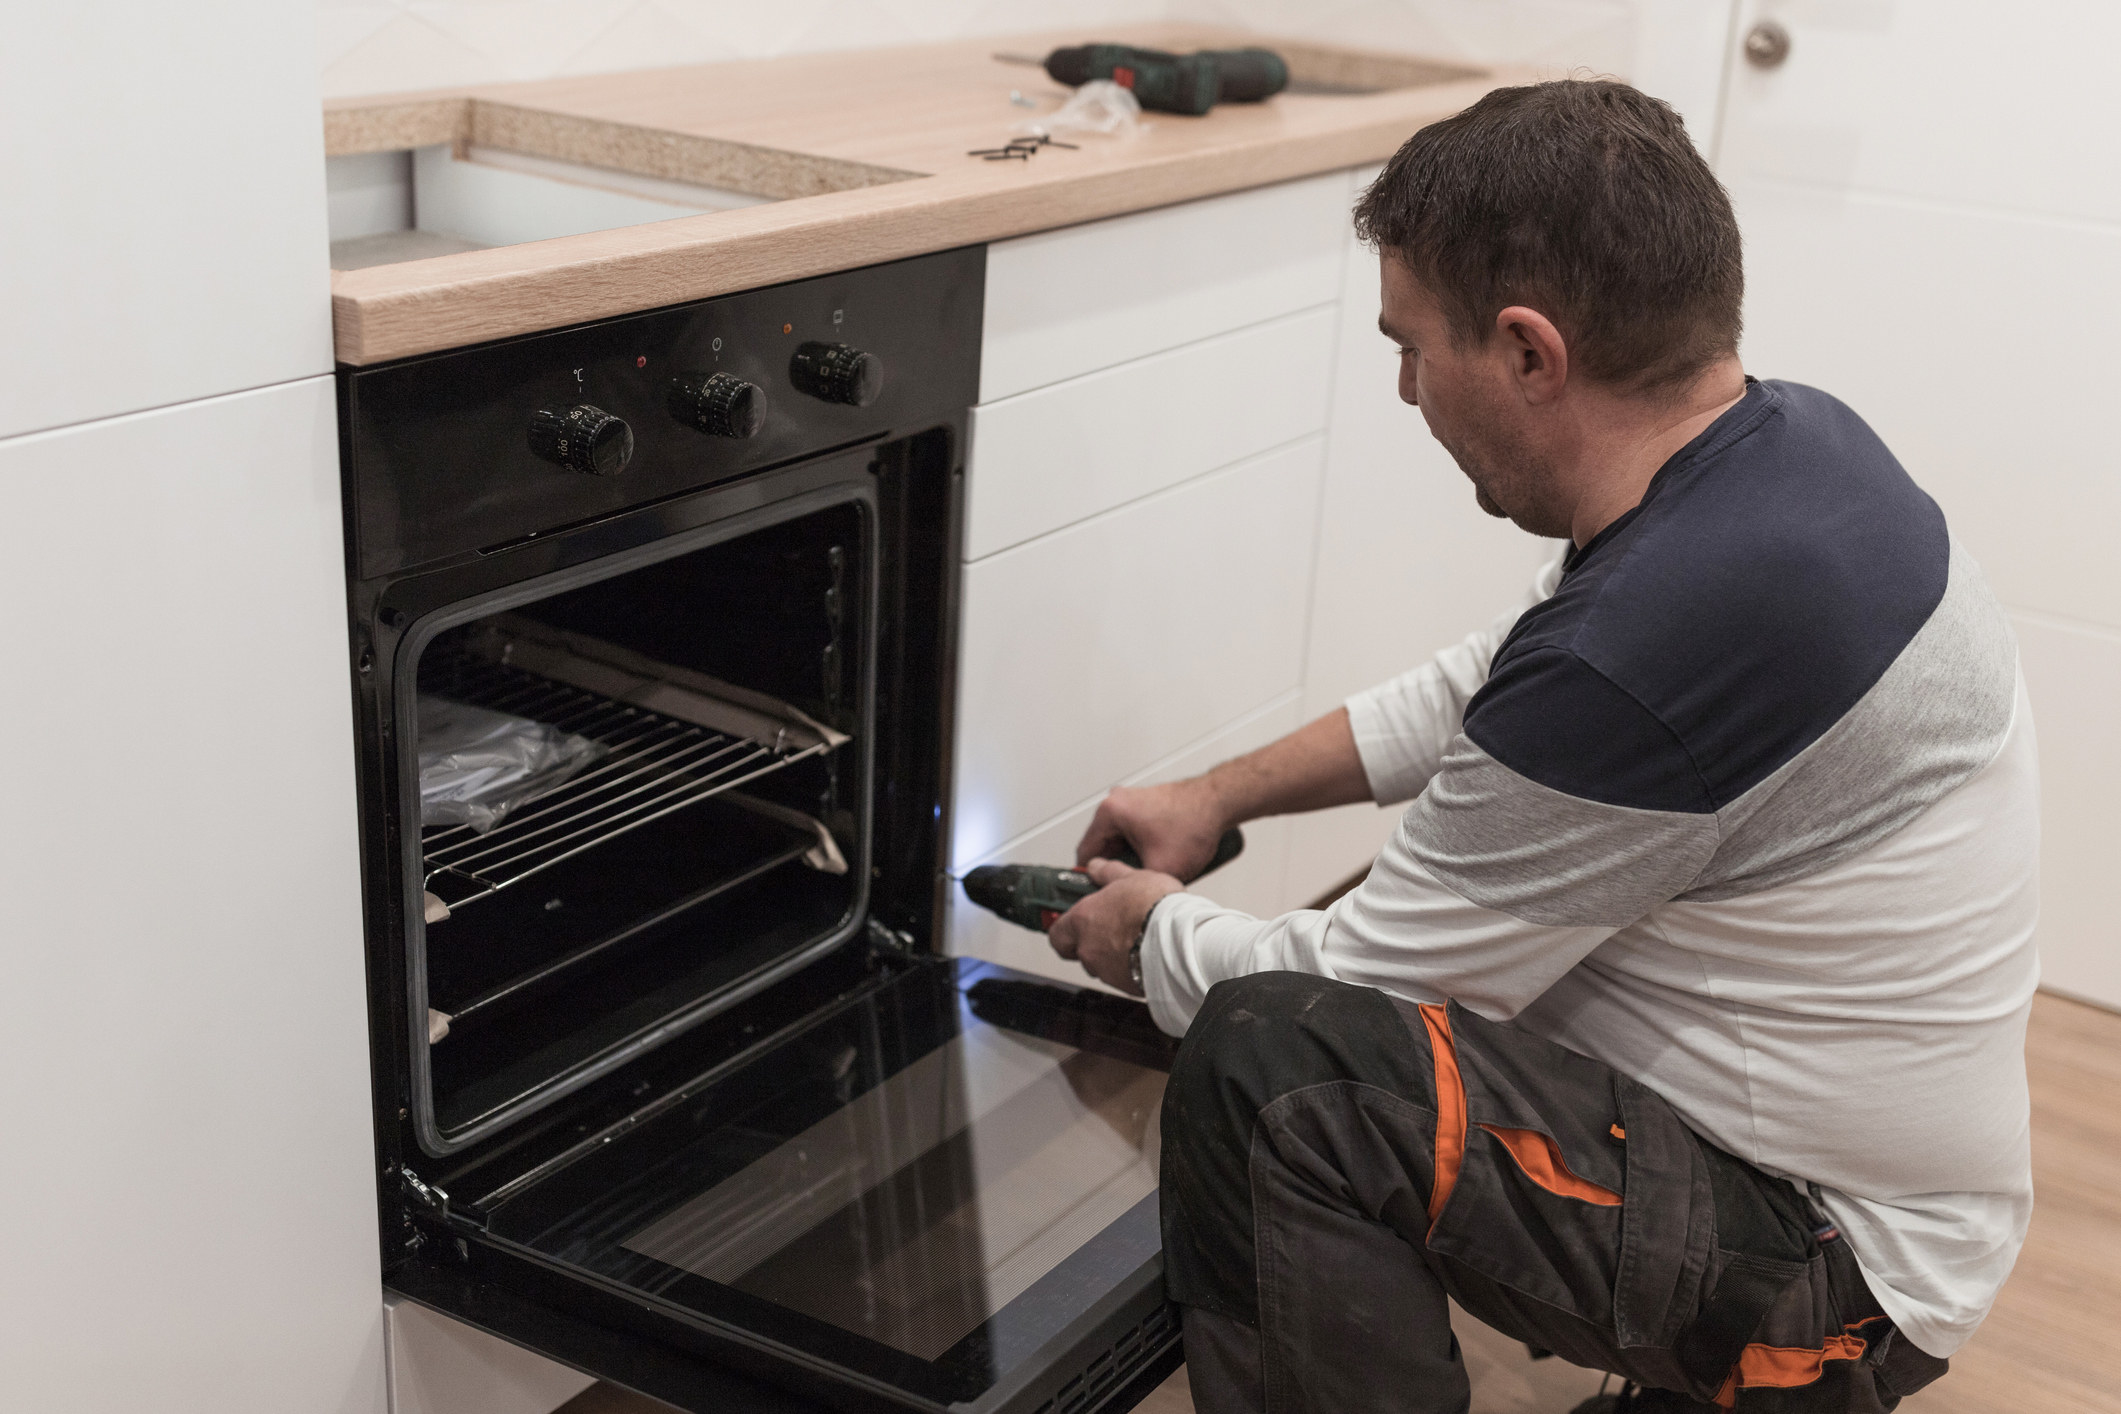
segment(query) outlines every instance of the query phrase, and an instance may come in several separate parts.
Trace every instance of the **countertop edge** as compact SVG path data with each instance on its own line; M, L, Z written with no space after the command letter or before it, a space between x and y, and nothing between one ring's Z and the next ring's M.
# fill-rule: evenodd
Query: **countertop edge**
M333 274L334 355L342 365L367 366L929 253L1039 232L1382 161L1418 127L1466 106L1493 87L1531 77L1527 72L1498 67L1478 77L1435 85L1416 99L1341 126L1043 180L1003 187L948 174L705 216L417 262Z

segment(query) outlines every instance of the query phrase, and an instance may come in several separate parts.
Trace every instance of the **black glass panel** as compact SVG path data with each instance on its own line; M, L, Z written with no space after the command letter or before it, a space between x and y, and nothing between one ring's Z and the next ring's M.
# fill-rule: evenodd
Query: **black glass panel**
M492 1234L708 1321L733 1325L937 1400L974 1398L1156 1255L1157 1121L1171 1048L1137 1003L1045 985L980 965L923 966L848 1004L502 1206L492 1216Z

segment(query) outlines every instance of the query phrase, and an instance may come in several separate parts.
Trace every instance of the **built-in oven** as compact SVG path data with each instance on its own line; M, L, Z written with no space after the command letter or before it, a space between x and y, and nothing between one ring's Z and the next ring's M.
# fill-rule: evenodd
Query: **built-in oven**
M1156 1122L1171 1049L1138 1004L940 956L955 588L967 410L975 398L984 262L975 248L341 374L385 1286L462 1320L686 1409L969 1409L1068 1414L1129 1406L1175 1364L1177 1331L1160 1289Z

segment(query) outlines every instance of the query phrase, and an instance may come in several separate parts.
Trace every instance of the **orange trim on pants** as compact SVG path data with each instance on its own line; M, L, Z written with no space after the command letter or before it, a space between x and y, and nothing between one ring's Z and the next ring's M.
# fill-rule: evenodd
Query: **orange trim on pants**
M1827 1360L1859 1359L1867 1349L1867 1340L1852 1333L1827 1337L1820 1348L1790 1348L1753 1344L1745 1347L1714 1402L1721 1408L1734 1409L1738 1390L1751 1387L1798 1387L1814 1383L1821 1377Z
M1428 1210L1432 1230L1454 1189L1463 1159L1467 1136L1467 1112L1465 1092L1446 1009L1439 1005L1423 1004L1418 1007L1430 1041L1434 1061L1437 1125L1434 1146L1434 1174Z
M1501 1127L1483 1123L1478 1126L1496 1137L1505 1147L1528 1177L1541 1187L1556 1194L1599 1206L1620 1206L1623 1201L1620 1194L1577 1175L1571 1170L1551 1137L1539 1131Z

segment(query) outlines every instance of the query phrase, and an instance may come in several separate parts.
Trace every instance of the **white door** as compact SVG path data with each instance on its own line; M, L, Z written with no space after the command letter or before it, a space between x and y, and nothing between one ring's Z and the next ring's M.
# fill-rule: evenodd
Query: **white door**
M1945 513L2014 615L2040 733L2046 798L2042 942L2049 985L2121 1006L2121 832L2112 803L2121 797L2121 753L2111 707L2121 683L2121 587L2113 576L2115 527L2121 526L2121 470L2104 415L2121 372L2121 187L2121 87L2112 80L2112 56L2121 49L2121 8L2069 0L2029 0L2006 7L1969 0L1744 0L1730 68L1719 163L1748 241L1745 361L1751 373L1817 384L1866 416ZM1761 25L1781 26L1787 56L1767 68L1748 58L1741 40Z

